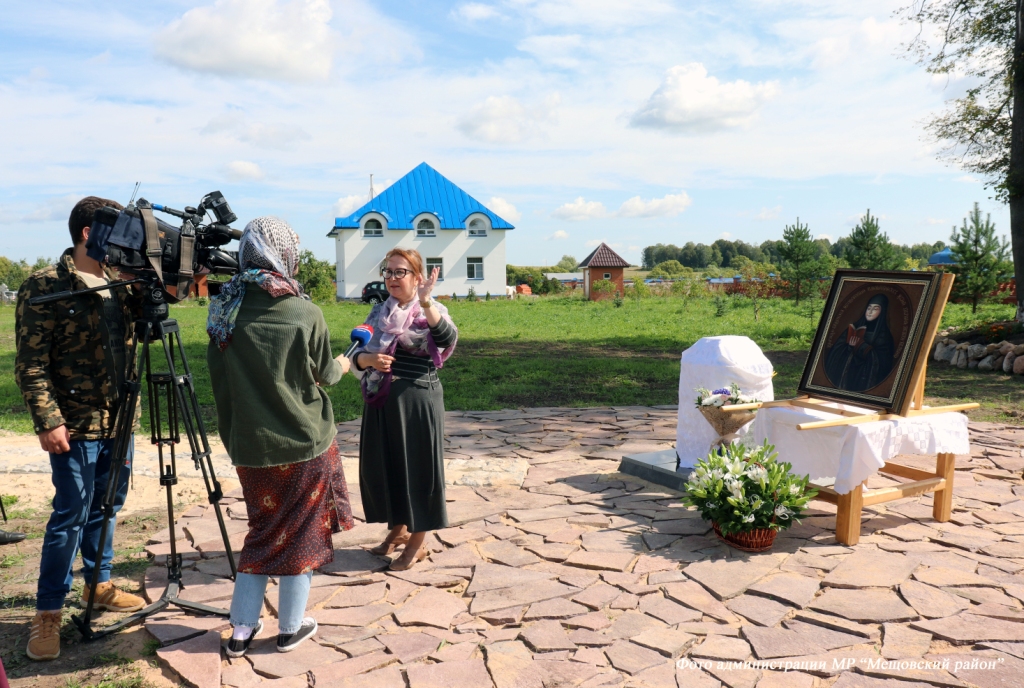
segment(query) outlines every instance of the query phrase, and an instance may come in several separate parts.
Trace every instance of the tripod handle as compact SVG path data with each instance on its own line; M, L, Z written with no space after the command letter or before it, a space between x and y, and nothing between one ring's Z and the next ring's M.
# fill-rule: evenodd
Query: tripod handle
M149 280L145 278L137 278L137 279L112 282L105 285L79 290L70 290L37 296L29 299L29 304L34 306L67 299L75 297L82 294L92 293L111 289L116 287L148 282Z

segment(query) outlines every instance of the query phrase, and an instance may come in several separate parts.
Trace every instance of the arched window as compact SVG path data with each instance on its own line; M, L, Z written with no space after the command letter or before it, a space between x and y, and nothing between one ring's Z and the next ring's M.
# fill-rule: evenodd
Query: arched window
M436 225L430 218L421 218L416 225L416 237L431 237L435 236Z
M478 217L471 220L468 225L468 236L473 237L486 237L487 233L488 223L484 220Z
M383 224L378 218L371 218L364 221L362 235L365 238L376 238L383 237Z

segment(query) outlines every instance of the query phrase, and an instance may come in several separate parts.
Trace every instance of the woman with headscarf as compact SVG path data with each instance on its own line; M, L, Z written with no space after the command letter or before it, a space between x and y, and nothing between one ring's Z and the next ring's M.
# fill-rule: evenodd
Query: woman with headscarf
M332 356L329 332L321 310L310 301L294 278L299 268L298 235L284 222L274 217L260 217L247 224L239 245L239 271L210 303L208 325L210 341L207 353L221 436L241 483L249 527L239 559L230 617L234 630L226 654L240 658L263 627L260 616L269 575L278 578L278 651L289 652L317 631L316 620L304 616L313 570L333 561L332 533L350 529L353 524L346 483L335 439L336 429L331 401L321 386L335 385L348 369L348 358Z
M894 345L887 318L888 298L883 294L876 294L867 303L864 314L856 321L847 326L831 348L826 358L825 371L828 378L837 389L852 391L866 391L880 384L889 374L893 367Z
M439 275L437 267L426 277L421 256L417 251L397 248L386 254L382 274L390 296L384 303L374 306L365 322L373 328L372 340L352 356L354 374L360 378L364 400L360 445L360 488L366 522L386 522L391 530L384 542L369 551L379 555L391 554L397 546L404 545L403 553L391 563L392 570L406 570L427 555L421 547L427 532L448 526L443 460L444 412L443 390L437 372L454 350L458 332L445 307L430 297Z

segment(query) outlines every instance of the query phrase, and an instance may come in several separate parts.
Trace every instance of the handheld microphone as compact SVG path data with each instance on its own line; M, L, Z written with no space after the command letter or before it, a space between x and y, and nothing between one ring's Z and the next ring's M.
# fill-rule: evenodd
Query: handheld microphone
M352 354L359 346L366 346L372 338L373 332L372 326L364 324L356 327L352 330L350 335L352 343L344 355L348 359Z

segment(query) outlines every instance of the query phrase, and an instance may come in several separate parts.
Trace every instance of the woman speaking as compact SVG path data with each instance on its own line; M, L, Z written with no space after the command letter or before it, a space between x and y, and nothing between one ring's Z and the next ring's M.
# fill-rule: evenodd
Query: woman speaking
M353 355L353 373L360 378L364 400L360 446L360 486L366 522L386 522L391 530L382 544L369 551L381 555L391 554L398 545L405 545L402 554L390 564L393 570L406 570L427 555L421 547L427 531L448 527L443 460L444 414L443 390L436 372L453 352L458 334L446 308L429 297L438 279L438 268L425 277L421 255L415 250L396 248L387 253L382 272L390 297L372 309L365 323L373 327L373 338Z
M260 616L269 575L279 577L278 652L289 652L317 632L316 620L304 616L313 570L334 560L331 533L352 528L353 524L346 483L335 439L336 431L331 401L321 387L336 384L348 369L348 358L332 356L328 329L321 310L310 302L294 278L298 268L298 236L286 223L274 217L261 217L247 224L239 246L240 271L210 303L208 326L210 341L207 356L218 415L220 434L241 483L250 528L240 555L230 614L234 630L226 652L231 657L241 657L262 629Z

